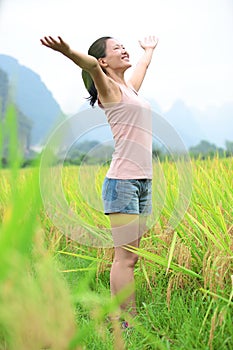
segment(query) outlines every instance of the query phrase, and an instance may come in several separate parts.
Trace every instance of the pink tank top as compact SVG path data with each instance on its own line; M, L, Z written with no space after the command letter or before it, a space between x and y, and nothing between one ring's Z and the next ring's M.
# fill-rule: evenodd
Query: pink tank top
M110 167L106 175L108 178L125 179L152 179L152 116L149 103L141 98L136 91L122 84L118 84L121 90L122 96L120 103L114 103L104 107L99 103L99 107L103 108L112 132L115 144L115 149L113 153Z

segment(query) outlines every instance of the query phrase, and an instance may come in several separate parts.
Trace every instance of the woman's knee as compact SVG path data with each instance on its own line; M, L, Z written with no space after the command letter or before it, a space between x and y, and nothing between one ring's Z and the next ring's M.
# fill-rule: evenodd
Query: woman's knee
M138 255L130 252L130 254L122 256L115 256L114 261L116 263L118 263L124 265L126 267L134 267L136 264L138 260Z
M137 254L133 254L132 261L133 266L135 266L138 261L139 257Z

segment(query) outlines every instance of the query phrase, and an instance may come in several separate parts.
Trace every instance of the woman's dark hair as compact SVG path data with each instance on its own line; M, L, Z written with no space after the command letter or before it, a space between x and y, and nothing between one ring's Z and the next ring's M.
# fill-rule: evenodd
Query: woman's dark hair
M106 36L98 39L91 45L88 51L88 54L96 58L97 59L105 57L106 53L105 54L106 48L106 40L108 39L112 39L112 37ZM93 80L88 72L84 70L82 70L82 78L85 86L90 95L87 99L90 101L90 105L93 107L97 99L97 91Z

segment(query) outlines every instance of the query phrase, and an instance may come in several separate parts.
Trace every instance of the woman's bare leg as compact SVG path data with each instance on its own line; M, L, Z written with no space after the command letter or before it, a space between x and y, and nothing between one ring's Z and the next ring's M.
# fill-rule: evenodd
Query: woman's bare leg
M136 309L135 294L134 268L138 260L138 255L125 249L125 246L128 245L138 248L140 243L141 236L145 230L145 219L141 220L138 215L115 213L117 214L110 214L110 218L112 229L113 237L115 248L115 254L111 270L110 277L110 284L112 297L118 293L123 289L128 286L132 286L132 292L128 298L121 304L121 310L129 312L134 317L137 313Z

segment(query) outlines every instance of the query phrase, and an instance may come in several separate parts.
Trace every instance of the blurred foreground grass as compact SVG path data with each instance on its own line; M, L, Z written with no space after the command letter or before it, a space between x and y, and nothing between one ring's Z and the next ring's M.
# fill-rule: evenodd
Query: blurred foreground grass
M190 201L184 216L173 230L169 225L169 218L173 215L175 202L179 195L180 184L176 172L176 163L167 161L160 164L155 162L154 192L153 203L156 213L156 218L143 238L141 246L137 251L140 259L136 269L137 299L139 314L133 333L122 332L116 327L112 333L105 318L119 306L117 300L111 300L109 290L109 274L113 252L112 248L98 248L81 244L68 235L64 235L48 216L43 205L39 178L40 172L39 164L33 168L19 169L16 155L16 144L11 143L11 169L0 170L0 350L67 349L163 349L219 349L233 349L233 329L232 325L233 307L233 228L232 224L233 196L232 158L225 159L199 160L191 162L193 180ZM83 166L62 168L62 182L65 196L68 204L86 226L100 234L103 227L109 227L108 219L102 214L100 201L102 181L107 171L105 167ZM127 291L120 298L125 298Z

